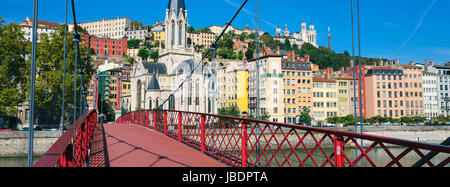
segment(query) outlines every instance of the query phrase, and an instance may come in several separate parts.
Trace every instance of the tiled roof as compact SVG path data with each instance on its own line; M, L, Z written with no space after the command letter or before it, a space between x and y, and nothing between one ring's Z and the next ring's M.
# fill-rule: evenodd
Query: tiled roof
M336 81L328 79L324 78L321 78L313 77L313 82L333 82L333 83Z

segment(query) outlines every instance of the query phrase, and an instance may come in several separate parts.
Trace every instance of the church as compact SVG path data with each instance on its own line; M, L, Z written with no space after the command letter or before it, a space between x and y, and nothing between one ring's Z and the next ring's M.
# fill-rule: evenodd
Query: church
M290 44L296 44L300 46L301 46L305 43L309 43L316 47L318 47L317 42L317 32L314 27L315 26L311 24L308 30L306 22L303 21L301 24L301 31L299 32L290 33L286 23L285 28L283 34L280 27L277 27L276 32L276 36L275 34L274 39L280 41L281 43L285 43L286 39L289 40Z
M168 6L165 12L165 22L166 38L165 49L159 48L160 57L158 62L136 62L131 77L131 107L132 111L139 110L156 109L175 110L208 113L216 113L215 104L216 103L215 76L209 64L202 65L202 54L195 51L193 46L187 38L188 14L184 0L169 0Z

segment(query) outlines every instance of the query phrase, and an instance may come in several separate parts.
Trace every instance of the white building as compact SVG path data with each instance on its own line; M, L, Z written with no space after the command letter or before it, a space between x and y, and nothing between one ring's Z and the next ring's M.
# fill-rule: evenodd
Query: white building
M438 97L438 92L437 81L438 83L437 75L436 73L428 72L424 71L422 76L423 82L423 89L424 111L425 117L430 118L439 116Z
M143 40L150 39L151 35L151 31L150 26L146 25L147 26L139 26L131 27L133 26L127 27L125 27L125 32L126 36L130 39L136 39Z
M255 33L256 30L254 28L252 31L248 25L243 29L236 28L231 25L227 28L227 29L225 33L227 33L231 31L235 31L233 32L237 35L241 35L243 33L247 33L248 35L252 33ZM222 26L214 25L209 27L208 27L212 33L213 33L217 36L219 36L225 28L226 25ZM259 29L259 34L261 37L264 33L264 31L260 30Z
M436 74L436 89L435 93L437 97L436 101L431 101L434 102L432 103L437 102L437 111L438 115L450 116L450 63L446 63L444 66L440 65L436 65L432 62L428 62L428 60L426 60L424 65L420 65L424 67L424 71L430 72ZM427 109L424 109L425 114ZM427 98L424 97L425 102ZM433 111L433 113L436 113L436 111ZM424 89L424 93L425 95L425 91Z
M125 35L125 28L130 26L131 24L130 18L126 17L127 18L122 18L118 17L114 19L106 19L102 18L102 20L87 22L81 23L77 23L79 27L80 27L87 30L90 35L93 35L101 37L105 37L115 39L122 39ZM73 28L73 24L70 24L72 25L72 26L68 28Z
M61 24L47 21L39 20L38 19L37 25L38 23L37 33L38 35L37 42L39 42L39 36L44 33L49 34L55 32ZM19 24L21 26L23 33L24 31L24 36L27 41L32 42L33 33L32 30L32 25L33 19L27 17L26 20L25 20Z
M316 47L318 47L317 42L317 32L315 29L314 25L310 25L308 30L307 28L307 24L304 22L302 22L301 27L301 31L299 32L290 33L286 23L284 33L281 33L281 29L278 27L276 30L276 35L274 39L284 43L287 38L291 44L291 45L296 44L300 46L301 46L305 43L309 43Z
M257 90L258 82L258 77L257 73L259 70L259 107L260 111L258 112L260 115L267 114L271 115L269 121L278 122L283 122L284 116L285 116L283 111L284 107L283 94L282 62L281 64L282 56L275 54L270 54L260 57L259 64L259 68L257 68L256 60L252 60L248 62L249 80L249 115L256 116L257 99L258 94Z

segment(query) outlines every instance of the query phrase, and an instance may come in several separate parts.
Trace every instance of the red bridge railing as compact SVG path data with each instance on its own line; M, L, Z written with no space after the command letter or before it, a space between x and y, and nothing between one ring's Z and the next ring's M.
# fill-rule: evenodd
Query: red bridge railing
M83 167L88 156L92 138L95 126L97 123L97 114L96 110L92 110L87 112L82 116L71 126L65 132L36 163L33 167Z
M450 162L450 147L446 146L372 135L318 128L285 124L242 118L190 112L174 111L135 111L122 116L117 120L118 124L130 123L146 127L162 133L203 152L232 166L239 167L354 167L358 166L371 167L410 167L420 160L428 167L448 167ZM438 153L436 157L430 159L426 155L431 152ZM365 142L362 147L361 141Z

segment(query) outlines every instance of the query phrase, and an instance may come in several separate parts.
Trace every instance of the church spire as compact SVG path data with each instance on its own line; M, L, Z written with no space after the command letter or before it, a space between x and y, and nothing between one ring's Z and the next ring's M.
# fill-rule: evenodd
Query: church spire
M169 15L170 13L174 8L176 15L178 15L181 8L182 13L183 13L185 9L186 11L185 5L185 1L183 0L169 0L168 8L169 10Z

